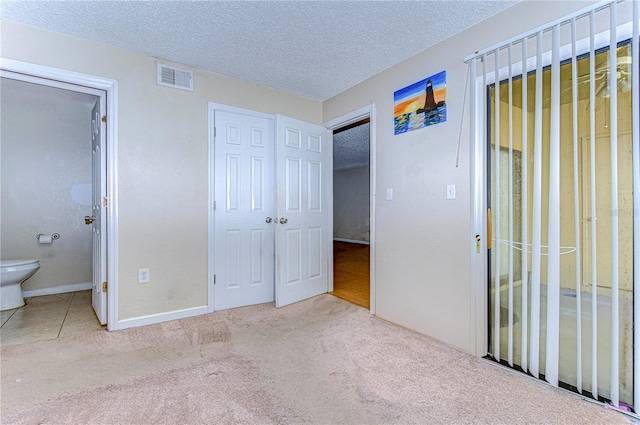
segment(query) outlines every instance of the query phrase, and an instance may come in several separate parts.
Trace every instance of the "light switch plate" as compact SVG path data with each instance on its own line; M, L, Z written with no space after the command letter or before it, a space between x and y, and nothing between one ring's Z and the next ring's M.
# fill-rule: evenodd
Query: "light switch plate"
M456 198L455 187L454 183L450 185L447 185L446 192L447 198L445 199L449 200L452 200Z
M393 188L387 188L386 191L386 200L393 200Z
M138 270L139 276L139 282L140 284L145 283L149 283L150 279L149 274L149 269L147 268L143 268L145 269L140 269Z

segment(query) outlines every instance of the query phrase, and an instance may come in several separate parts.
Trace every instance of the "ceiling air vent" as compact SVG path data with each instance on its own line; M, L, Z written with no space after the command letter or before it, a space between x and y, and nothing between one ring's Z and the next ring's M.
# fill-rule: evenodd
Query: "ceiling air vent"
M158 63L157 66L157 84L184 90L193 91L193 72L176 68L171 66Z

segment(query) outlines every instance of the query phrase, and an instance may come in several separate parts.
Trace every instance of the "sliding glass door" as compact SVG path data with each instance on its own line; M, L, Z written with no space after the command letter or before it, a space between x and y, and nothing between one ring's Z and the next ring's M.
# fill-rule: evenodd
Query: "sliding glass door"
M496 58L495 70L508 65L511 71L500 82L486 85L487 192L491 235L488 245L489 356L506 365L603 401L617 400L620 406L633 406L633 285L634 221L633 177L634 168L632 143L631 40L622 40L611 48L605 47L580 55L529 71L526 75L513 73L509 59L503 64ZM616 55L612 69L612 52Z

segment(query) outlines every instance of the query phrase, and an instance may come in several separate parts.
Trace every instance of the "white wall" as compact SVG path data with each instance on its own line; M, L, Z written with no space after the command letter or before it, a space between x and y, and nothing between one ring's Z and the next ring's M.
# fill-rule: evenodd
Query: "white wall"
M369 179L370 175L368 166L339 170L334 170L334 234L334 238L341 238L359 241L369 241L369 196L370 192L369 187Z
M92 228L84 224L83 216L91 214L91 108L97 98L3 78L0 84L1 171L0 188L2 206L0 212L1 255L3 259L38 259L42 268L21 286L24 291L72 284L92 282ZM40 245L35 236L41 232L48 235L58 232L62 237L50 245Z
M374 101L377 109L377 136L376 273L376 313L382 318L429 335L467 352L475 353L475 317L471 317L471 248L475 241L470 231L470 181L468 115L462 121L462 107L468 66L462 62L465 56L584 7L588 3L568 1L525 1L385 71L323 103L323 120L328 121ZM393 134L393 92L443 70L447 70L447 122L397 136ZM457 200L446 200L446 184L456 184ZM458 136L463 125L460 167L455 166ZM394 188L394 201L385 201L386 188Z
M2 57L118 80L118 185L119 203L118 216L119 320L207 305L208 153L208 101L271 113L278 113L316 123L322 123L321 103L194 69L194 93L156 85L156 59L99 44L6 21L1 21ZM137 283L139 268L150 268L151 283L141 285Z

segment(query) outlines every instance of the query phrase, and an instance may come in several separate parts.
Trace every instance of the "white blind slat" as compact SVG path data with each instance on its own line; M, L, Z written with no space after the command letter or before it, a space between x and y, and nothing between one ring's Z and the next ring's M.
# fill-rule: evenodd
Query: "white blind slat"
M578 392L582 394L582 337L581 288L581 272L580 213L580 200L579 191L580 187L579 174L578 120L578 82L576 40L576 19L573 18L571 24L572 64L572 113L573 135L573 152L574 174L574 223L576 254L575 256L576 260L575 264L576 270L576 347L576 387Z
M521 336L521 366L524 371L528 370L528 248L528 216L528 196L522 196L522 247L523 245L521 260L522 265L521 315L521 321L522 325ZM528 79L526 71L526 61L528 57L527 46L527 41L523 39L522 46L522 67L523 71L522 82L522 179L521 193L524 195L528 193Z
M509 240L508 245L508 340L508 362L513 368L513 335L514 313L513 309L514 259L514 215L513 178L513 81L512 74L513 70L512 63L512 46L509 44L508 51L508 153L508 174L507 178L508 182L508 236Z
M598 304L597 295L597 260L597 237L596 182L595 141L596 134L595 129L595 110L596 106L595 89L596 85L595 76L595 10L590 13L590 61L590 85L589 83L590 97L590 178L591 218L591 275L592 297L592 321L591 325L592 345L591 391L594 398L598 399L598 355L597 350L598 346L597 323Z
M640 116L640 74L639 70L640 58L640 50L639 46L640 30L638 22L640 19L640 2L633 1L632 58L632 99L632 116L636 117ZM637 119L632 125L633 165L633 181L634 193L640 192L640 148L640 131ZM634 326L634 377L634 406L638 412L640 405L640 342L640 326ZM633 318L640 317L640 296L636 295L640 293L640 249L634 249L634 293L634 297ZM634 247L640 247L640 216L634 213ZM640 211L640 196L634 196L634 211Z
M619 406L619 276L619 261L618 248L619 240L618 227L619 223L618 192L618 119L617 108L618 104L617 63L617 3L613 2L610 8L610 46L609 53L610 75L614 77L609 79L610 104L610 134L611 156L611 212L611 237L612 241L611 252L612 285L611 318L611 401L614 406Z
M496 190L494 202L495 230L495 242L494 246L495 252L495 259L494 298L494 352L496 360L500 360L500 312L501 308L500 301L501 297L500 292L501 258L501 246L500 242L501 238L500 205L500 190ZM500 187L500 87L500 83L499 78L497 78L494 87L494 111L495 119L494 123L495 145L495 155L494 164L496 187ZM495 53L495 66L496 72L500 69L499 52Z
M543 50L542 37L544 33L540 32L537 37L536 58L536 82L534 128L534 167L533 176L534 180L532 238L532 296L531 309L530 370L533 376L539 377L540 299L541 240L542 191L542 133L543 75L542 58Z
M548 275L547 279L546 358L545 378L549 383L558 386L559 341L559 316L560 276L560 145L560 26L556 25L552 32L551 96L550 115L550 142L549 165L549 206L548 229Z

